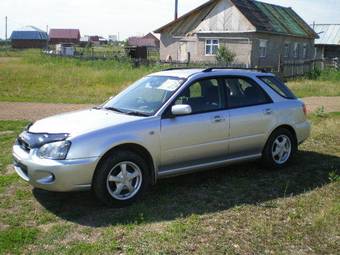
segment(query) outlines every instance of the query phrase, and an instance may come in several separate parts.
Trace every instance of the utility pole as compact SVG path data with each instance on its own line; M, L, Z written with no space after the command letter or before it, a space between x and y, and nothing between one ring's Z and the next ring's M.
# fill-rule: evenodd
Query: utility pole
M175 0L175 20L179 19L178 18L178 0Z
M8 24L7 20L8 22L8 18L6 15L5 20L5 39L7 42L7 33Z

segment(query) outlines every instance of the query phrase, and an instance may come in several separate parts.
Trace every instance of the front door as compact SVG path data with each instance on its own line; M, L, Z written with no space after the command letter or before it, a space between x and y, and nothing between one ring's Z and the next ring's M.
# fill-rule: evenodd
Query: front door
M188 165L198 163L203 163L213 158L222 157L226 157L228 152L229 118L226 110L224 109L225 103L222 93L223 89L219 80L215 79L206 79L195 82L183 91L173 104L183 104L190 105L192 109L192 113L184 116L168 117L163 118L161 122L161 168L165 169L173 167L177 165Z

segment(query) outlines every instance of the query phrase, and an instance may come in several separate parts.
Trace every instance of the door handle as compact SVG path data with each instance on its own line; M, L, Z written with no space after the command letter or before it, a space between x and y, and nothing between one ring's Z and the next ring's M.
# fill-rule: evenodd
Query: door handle
M225 120L223 117L219 116L214 116L213 118L213 122L217 123L222 122Z
M271 108L268 108L264 110L264 114L269 115L271 115L273 111Z

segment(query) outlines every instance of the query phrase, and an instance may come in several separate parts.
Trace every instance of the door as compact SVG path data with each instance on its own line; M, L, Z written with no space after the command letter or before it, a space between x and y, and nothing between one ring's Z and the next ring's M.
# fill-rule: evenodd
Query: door
M187 55L188 57L187 48L187 42L179 42L179 61L182 62L187 62Z
M214 158L226 156L228 151L229 119L227 112L224 108L225 102L220 82L216 79L206 79L195 82L181 93L179 97L175 100L174 104L183 104L190 105L192 109L192 113L184 116L170 117L163 118L161 122L161 168L170 168L179 165L188 165L198 163L203 163Z
M230 121L230 131L229 152L230 157L235 157L252 155L261 153L266 141L268 131L270 130L274 122L272 101L263 89L252 79L244 77L229 77L224 79L227 98L227 103L229 111Z

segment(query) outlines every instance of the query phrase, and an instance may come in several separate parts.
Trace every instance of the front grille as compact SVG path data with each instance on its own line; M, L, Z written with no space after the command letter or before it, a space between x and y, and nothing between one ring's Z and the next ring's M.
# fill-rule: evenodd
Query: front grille
M30 148L29 144L25 142L22 138L19 137L17 140L17 144L25 151L29 153L31 148Z

